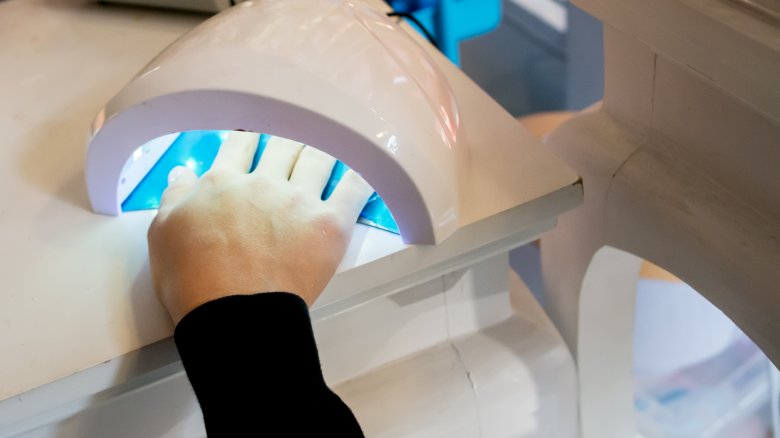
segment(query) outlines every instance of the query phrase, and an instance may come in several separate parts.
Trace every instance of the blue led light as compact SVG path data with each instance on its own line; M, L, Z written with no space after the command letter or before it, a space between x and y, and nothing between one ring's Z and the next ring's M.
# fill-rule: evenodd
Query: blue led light
M161 196L168 183L167 178L170 171L177 166L188 166L199 176L206 172L213 162L221 144L229 131L191 131L180 134L149 172L131 193L122 204L122 211L132 211L158 208ZM394 233L399 234L397 225L384 201L374 192L360 215L359 222ZM322 199L327 199L333 191L343 175L349 168L339 160L334 167L332 174L322 194ZM252 169L256 166L270 136L261 135L257 152L253 160Z

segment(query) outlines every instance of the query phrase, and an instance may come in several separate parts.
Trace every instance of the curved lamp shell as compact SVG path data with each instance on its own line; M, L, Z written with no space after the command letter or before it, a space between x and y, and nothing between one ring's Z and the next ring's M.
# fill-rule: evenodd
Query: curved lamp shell
M115 215L121 213L118 187L124 165L137 147L165 134L193 130L240 129L280 136L312 145L340 159L363 176L389 205L406 243L439 243L458 228L458 188L469 152L457 141L460 123L456 101L445 77L422 47L384 13L358 2L327 0L270 0L242 3L211 18L177 40L148 65L110 101L95 121L85 168L89 197L95 212Z

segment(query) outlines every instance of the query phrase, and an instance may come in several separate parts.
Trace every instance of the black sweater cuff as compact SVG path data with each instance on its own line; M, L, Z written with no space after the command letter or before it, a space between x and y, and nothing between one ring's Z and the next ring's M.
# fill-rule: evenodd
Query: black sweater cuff
M349 409L326 385L322 373L307 306L298 295L280 292L225 297L203 304L186 315L175 328L174 338L187 374L200 404L209 436L274 436L278 434L335 432L340 436L362 436L359 425Z

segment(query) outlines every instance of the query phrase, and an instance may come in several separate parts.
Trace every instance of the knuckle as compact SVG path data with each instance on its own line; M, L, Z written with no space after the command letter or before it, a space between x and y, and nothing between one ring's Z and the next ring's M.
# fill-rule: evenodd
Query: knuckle
M252 174L252 180L254 184L257 188L265 189L272 186L272 180L263 172L257 172L257 171Z
M153 242L159 233L159 229L163 226L164 220L161 213L158 213L151 222L147 231L147 238L148 242Z
M156 228L155 221L153 221L148 228L146 238L147 236L147 241L150 245L155 240L156 234Z
M169 186L163 192L161 196L160 203L162 205L164 205L170 202L171 202L171 197L176 195L175 194L176 190L177 192L177 187Z
M207 184L216 185L223 183L229 176L229 172L225 170L221 169L212 169L205 173L201 178L202 181Z
M325 231L329 234L333 233L344 234L344 221L341 215L339 215L334 209L327 209L318 215L317 222L319 228Z
M186 208L176 208L169 212L165 220L166 229L170 228L174 230L181 230L186 228L191 219L191 215L188 212Z

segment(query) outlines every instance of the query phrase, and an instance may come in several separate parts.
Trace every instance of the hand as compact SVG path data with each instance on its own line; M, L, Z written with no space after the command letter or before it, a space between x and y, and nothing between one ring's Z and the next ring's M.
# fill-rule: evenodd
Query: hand
M353 170L346 173L329 199L321 201L321 194L331 174L336 159L318 150L278 137L268 142L255 171L248 173L259 139L258 133L232 132L223 143L210 170L200 180L188 167L173 168L157 214L148 231L150 266L155 291L175 323L199 305L224 296L280 291L298 294L311 307L334 274L347 248L357 217L374 190Z

